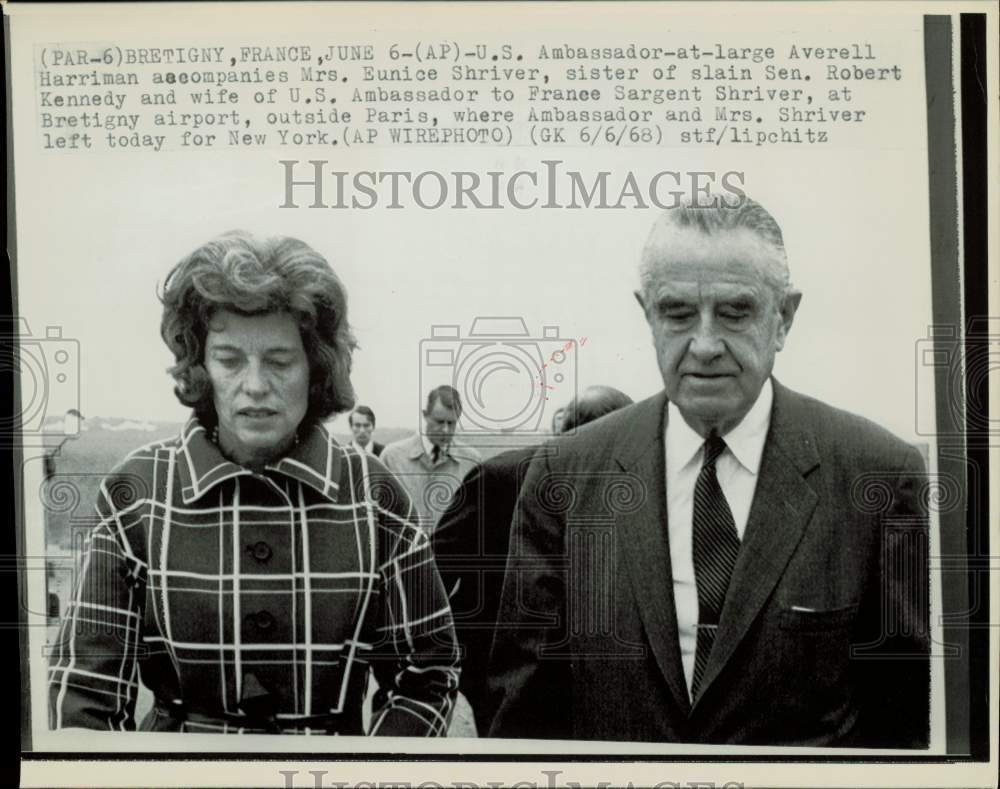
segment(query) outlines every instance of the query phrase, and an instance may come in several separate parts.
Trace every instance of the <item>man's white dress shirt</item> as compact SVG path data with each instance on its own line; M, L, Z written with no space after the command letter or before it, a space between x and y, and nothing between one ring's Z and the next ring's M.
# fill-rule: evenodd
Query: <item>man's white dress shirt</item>
M352 440L351 445L360 453L364 452L370 455L374 456L374 452L372 450L373 443L370 440L367 446L363 446L358 443L357 440Z
M432 464L436 465L441 462L442 459L449 454L450 447L440 448L437 462L433 461L434 455L434 450L435 446L425 434L421 433L420 438L426 455L428 459Z
M665 435L667 508L669 548L682 664L689 692L693 679L699 607L694 569L692 533L694 487L702 465L704 439L685 422L678 408L669 402ZM742 542L758 478L760 463L769 426L773 399L773 388L768 378L752 408L737 426L722 437L728 447L716 461L717 478L732 512L738 535Z

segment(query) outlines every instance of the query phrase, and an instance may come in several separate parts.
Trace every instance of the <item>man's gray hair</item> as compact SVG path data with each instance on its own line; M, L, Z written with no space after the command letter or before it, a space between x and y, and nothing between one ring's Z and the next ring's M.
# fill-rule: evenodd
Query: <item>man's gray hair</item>
M720 232L745 228L774 249L773 265L764 274L768 283L780 298L792 289L782 233L779 225L772 215L756 201L744 196L737 205L733 206L718 198L705 207L685 203L664 211L654 225L643 249L639 272L642 292L647 295L655 280L658 267L670 253L670 233L678 229L690 229L712 237Z

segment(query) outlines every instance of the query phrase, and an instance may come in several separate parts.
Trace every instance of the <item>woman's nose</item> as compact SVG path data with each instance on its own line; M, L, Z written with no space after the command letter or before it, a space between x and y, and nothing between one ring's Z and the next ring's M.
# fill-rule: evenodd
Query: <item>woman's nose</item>
M258 396L266 393L268 388L268 384L262 368L260 364L251 361L247 366L245 372L242 382L242 388L249 394Z

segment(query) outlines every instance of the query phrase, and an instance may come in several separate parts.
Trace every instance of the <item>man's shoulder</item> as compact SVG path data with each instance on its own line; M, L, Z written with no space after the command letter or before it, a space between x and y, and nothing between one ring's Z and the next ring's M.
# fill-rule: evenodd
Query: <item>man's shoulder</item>
M449 449L449 454L457 460L477 465L482 462L482 456L480 451L474 447L462 441L454 440Z
M506 475L529 464L533 458L542 448L544 444L535 444L528 446L524 446L506 450L483 460L480 467L481 471L486 474Z
M906 455L912 455L918 451L914 446L874 421L807 395L796 392L776 384L773 423L779 426L793 426L809 432L815 438L820 455L838 454L847 458L867 459L871 461L894 462Z
M660 392L644 400L629 405L576 428L570 432L555 436L534 451L535 458L546 459L553 466L585 466L591 468L596 468L610 462L612 456L641 456L652 449L651 444L662 443L663 414L666 404L665 394Z
M420 443L420 438L417 433L412 436L389 443L385 445L379 457L384 462L388 462L398 460L408 460L414 447Z

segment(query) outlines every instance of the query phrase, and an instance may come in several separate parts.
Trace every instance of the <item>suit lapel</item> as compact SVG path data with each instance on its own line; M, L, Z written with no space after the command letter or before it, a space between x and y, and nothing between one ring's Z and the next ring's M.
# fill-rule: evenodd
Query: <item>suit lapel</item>
M619 512L615 517L622 533L621 544L627 558L632 587L654 656L680 709L687 713L690 705L680 654L667 531L666 494L665 489L664 422L666 398L662 393L635 405L636 413L618 446L616 459L622 469L637 476L646 486L646 495L642 505L631 511Z
M797 546L817 504L818 496L803 477L820 463L814 438L798 412L798 396L775 382L771 423L762 459L759 476L741 548L727 594L715 642L702 682L699 698L723 669L772 592Z

